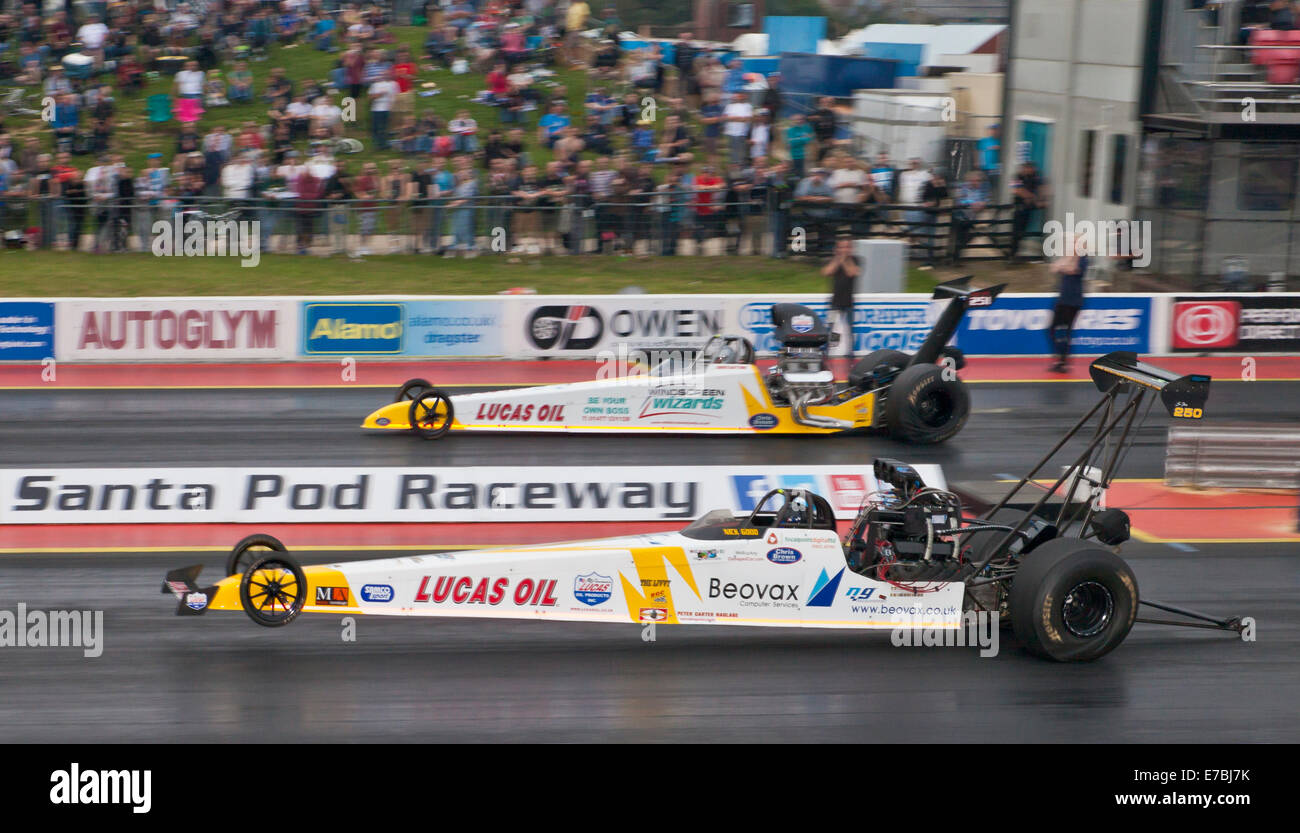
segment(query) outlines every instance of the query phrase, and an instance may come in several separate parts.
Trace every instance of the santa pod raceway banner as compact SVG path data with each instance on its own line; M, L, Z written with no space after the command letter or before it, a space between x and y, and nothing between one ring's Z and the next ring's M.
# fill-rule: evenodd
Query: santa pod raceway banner
M687 523L715 508L748 514L771 488L808 489L828 499L839 520L853 519L865 495L880 488L868 466L708 466L686 470L679 467L436 467L248 468L0 469L0 525L25 524L276 523L505 523L634 521ZM928 486L947 487L939 465L915 465Z
M289 299L253 298L180 298L67 300L57 302L56 327L57 357L61 360L86 361L117 361L272 360L293 357L298 329L298 304Z

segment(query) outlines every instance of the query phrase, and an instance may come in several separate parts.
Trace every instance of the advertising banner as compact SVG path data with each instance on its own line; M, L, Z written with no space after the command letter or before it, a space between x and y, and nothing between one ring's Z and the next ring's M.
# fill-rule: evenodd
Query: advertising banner
M928 296L918 294L910 296L891 295L873 296L861 295L855 300L854 317L854 355L861 356L878 349L913 351L923 342L944 302L932 302ZM814 310L834 328L839 328L838 322L831 319L828 299L824 296L797 296L792 298L779 298L748 301L742 297L735 298L735 320L738 333L750 339L759 354L775 354L780 346L773 336L774 327L771 314L772 304L780 302L802 303ZM843 353L843 344L832 349L833 354Z
M579 297L549 296L518 296L514 298L510 339L506 344L509 354L525 357L594 357L603 351L617 351L622 345L625 350L696 350L712 336L726 331L729 307L742 296L700 295L662 296L619 295Z
M302 304L302 331L301 355L345 355L353 356L374 355L417 357L487 357L504 355L506 299L486 298L474 300L442 299L417 299L386 301L307 301Z
M57 358L63 360L121 361L144 360L157 361L248 360L284 359L296 355L295 340L298 330L298 305L293 301L263 298L163 298L159 299L99 299L59 301L56 307Z
M55 356L55 308L52 302L6 301L0 303L0 360L38 361Z
M415 523L625 521L681 521L683 526L708 511L721 508L748 513L770 488L808 488L829 500L840 520L853 518L864 495L879 488L869 467L845 466L628 467L434 467L254 468L0 469L0 524L282 523L411 522ZM915 466L929 486L946 486L941 469L936 465Z
M1256 293L1258 294L1181 296L1174 299L1170 313L1170 348L1175 352L1300 353L1300 295L1279 293Z
M1051 352L1050 329L1056 295L1001 295L989 308L969 309L958 331L956 345L969 355L1045 355ZM1151 347L1150 335L1153 317L1152 296L1096 294L1087 296L1075 320L1071 338L1071 351L1077 354L1102 354L1118 350L1148 353Z

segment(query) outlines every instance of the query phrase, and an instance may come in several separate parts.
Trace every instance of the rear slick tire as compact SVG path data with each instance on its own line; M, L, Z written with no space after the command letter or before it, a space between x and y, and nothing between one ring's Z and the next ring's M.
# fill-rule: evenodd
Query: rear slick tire
M903 370L890 386L885 407L886 424L892 438L914 444L935 444L943 442L956 435L964 425L970 414L970 398L964 384L947 369L931 364L918 364Z
M1016 636L1032 654L1060 662L1083 662L1098 659L1118 646L1126 637L1136 619L1139 603L1139 593L1135 576L1124 560L1110 551L1076 538L1060 538L1046 542L1025 556L1012 581L1008 601L1013 628Z

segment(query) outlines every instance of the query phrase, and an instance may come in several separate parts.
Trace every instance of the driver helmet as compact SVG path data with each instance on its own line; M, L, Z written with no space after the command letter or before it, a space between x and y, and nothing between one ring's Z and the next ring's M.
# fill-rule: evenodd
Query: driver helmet
M795 524L806 523L808 518L808 504L803 492L794 492L790 498L789 503L788 521Z

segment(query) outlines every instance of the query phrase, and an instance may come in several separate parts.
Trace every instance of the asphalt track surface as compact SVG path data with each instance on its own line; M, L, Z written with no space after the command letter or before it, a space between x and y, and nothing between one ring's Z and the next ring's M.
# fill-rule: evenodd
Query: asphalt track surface
M998 474L1021 474L1057 441L1065 429L1097 401L1096 387L1084 382L1047 384L988 383L970 386L974 413L955 442L920 448L896 443L881 435L699 437L695 436L454 434L430 443L403 433L362 432L358 427L366 414L392 400L388 389L220 390L13 390L0 392L0 466L228 466L609 465L777 465L842 463L857 456L867 465L876 455L943 464L950 480L986 478ZM1300 382L1217 382L1207 406L1207 415L1217 422L1236 420L1290 422L1300 413ZM1164 439L1169 419L1157 406L1126 461L1123 477L1162 477Z
M158 593L166 569L199 561L218 568L214 553L0 556L0 609L102 609L105 627L103 656L86 659L78 649L0 648L0 742L175 741L894 741L1300 741L1294 694L1300 685L1299 560L1292 544L1182 546L1135 544L1125 549L1145 596L1218 614L1255 617L1259 641L1245 644L1229 634L1139 625L1120 649L1096 664L1063 666L1030 658L1005 638L997 658L982 659L974 649L895 648L888 634L679 626L660 628L655 644L642 642L640 626L357 617L356 642L344 642L338 616L306 615L282 630L259 628L238 613L176 618L174 600ZM453 436L431 444L406 436L363 436L356 424L388 395L380 390L210 391L9 391L0 397L0 466L221 465L738 464L842 462L847 455L889 455L944 464L950 480L1022 473L1097 396L1089 384L983 385L972 388L976 412L957 442L941 448L908 449L878 437L781 438ZM1300 410L1300 383L1221 383L1208 406L1216 420L1288 421ZM1157 416L1139 437L1124 475L1159 477L1166 418ZM306 562L339 561L340 555L300 553Z

